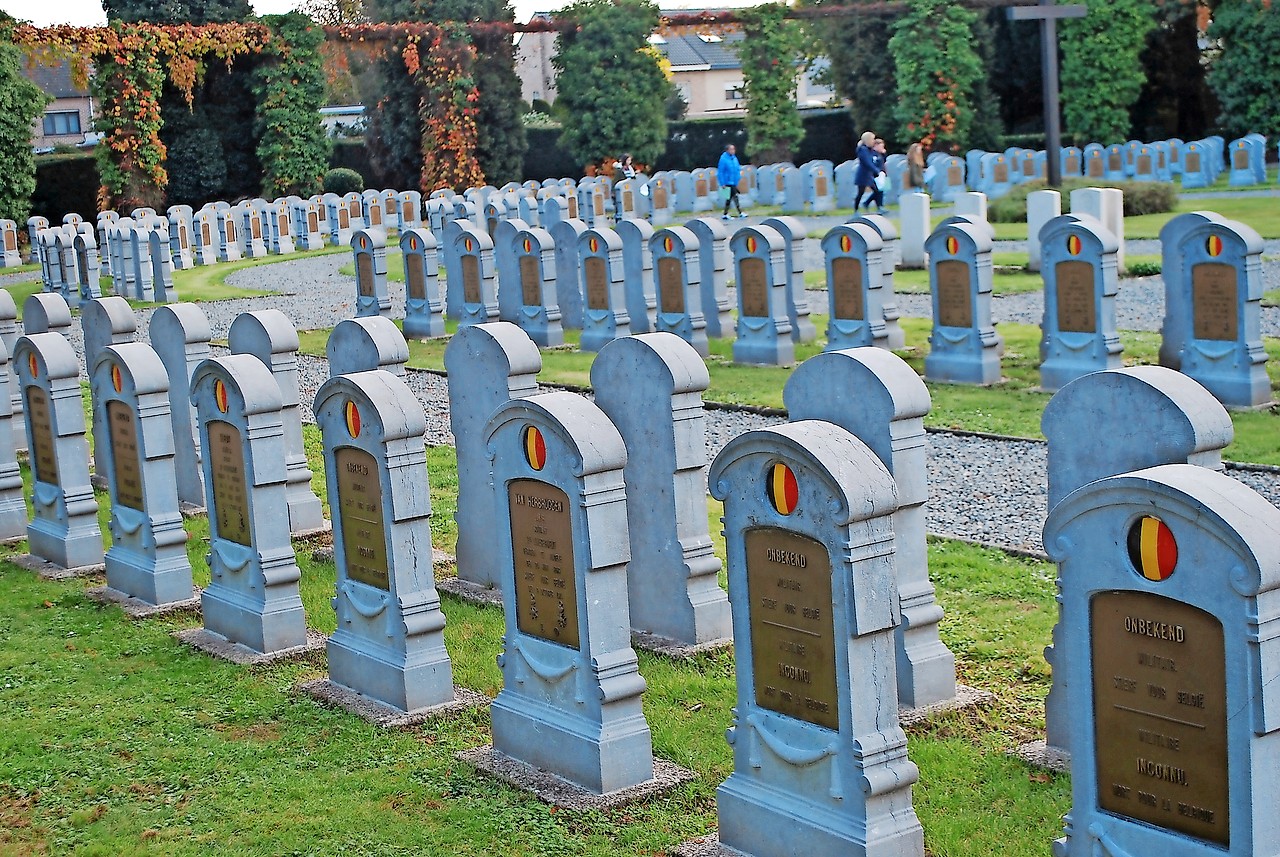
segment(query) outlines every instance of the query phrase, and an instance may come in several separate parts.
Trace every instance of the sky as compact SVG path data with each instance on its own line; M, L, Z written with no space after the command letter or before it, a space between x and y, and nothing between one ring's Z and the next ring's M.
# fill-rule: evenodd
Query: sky
M28 20L39 26L67 23L82 26L100 25L105 23L105 15L99 0L0 0L0 8L17 18ZM571 0L513 0L517 20L526 22L534 12L553 11L568 4ZM257 14L275 14L288 11L300 4L301 0L250 0ZM659 0L658 4L662 9L685 8L708 8L708 0ZM734 8L753 5L763 0L720 0L712 5L723 8Z

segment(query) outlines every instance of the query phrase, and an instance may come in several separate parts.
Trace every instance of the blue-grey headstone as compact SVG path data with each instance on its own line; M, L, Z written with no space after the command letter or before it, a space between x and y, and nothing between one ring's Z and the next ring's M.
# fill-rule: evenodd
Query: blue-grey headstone
M807 230L802 222L794 217L785 216L768 218L761 224L777 231L784 241L784 270L788 284L787 296L788 300L787 309L792 326L791 335L794 342L803 343L814 341L817 335L816 329L810 318L810 310L804 282L805 243L807 239Z
M459 224L457 230L449 230L452 237L453 256L457 266L447 271L447 286L452 293L457 278L457 289L460 300L459 327L495 321L499 318L497 283L494 268L494 248L492 239L478 228L464 221L454 221Z
M649 221L654 226L662 226L673 222L675 215L675 193L670 173L662 172L653 176L647 186L648 192L647 196L650 202L650 214Z
M520 272L514 251L516 236L522 231L528 228L529 224L517 218L501 218L495 222L489 234L494 242L494 263L497 275L499 319L519 324L521 301L521 291Z
M653 274L657 305L656 330L675 334L690 344L704 358L710 356L701 306L699 243L697 237L685 227L673 226L659 230L650 238L650 250L653 261Z
M409 357L408 345L399 328L390 319L380 316L344 319L333 328L326 343L326 353L331 377L371 371L380 369L402 378L405 374L405 365Z
M869 346L888 348L888 336L880 300L884 280L882 272L883 243L877 231L865 224L846 224L833 227L823 238L821 244L825 260L829 316L826 351Z
M698 240L698 255L700 274L701 306L705 321L707 337L722 338L730 336L733 332L732 305L728 296L727 284L730 261L729 244L730 232L720 219L712 217L693 218L685 224Z
M316 421L322 431L329 501L333 511L337 628L326 643L330 680L405 712L447 703L454 698L452 670L443 635L445 621L435 583L432 561L430 488L426 476L425 413L404 380L378 370L334 377L319 389L315 402Z
M32 469L32 501L34 516L26 530L30 554L69 570L103 563L103 542L97 519L98 507L90 481L88 448L80 382L80 360L67 338L57 333L28 333L16 342L14 359L24 395L24 409Z
M1186 258L1181 251L1181 240L1191 228L1205 222L1224 222L1225 218L1213 211L1192 211L1172 217L1161 229L1159 235L1162 256L1161 273L1165 288L1165 310L1162 324L1159 364L1174 369L1180 369L1183 349L1190 334L1191 311L1190 276Z
M585 295L580 349L584 351L598 351L614 339L631 335L629 314L626 307L622 242L613 229L586 230L577 240L576 247L579 257L578 269L582 285L580 294ZM558 253L566 249L557 244Z
M91 381L93 370L98 358L107 346L130 343L136 339L137 318L128 301L121 297L109 296L87 302L81 306L81 324L85 365ZM99 451L106 448L107 437L104 433L107 429L107 422L94 419L91 428L94 444L94 472L100 475L104 472L99 457Z
M96 241L92 234L82 233L76 235L72 242L75 262L75 290L78 294L81 303L97 298L101 296L100 275L100 260ZM153 251L152 258L156 259L157 252ZM173 287L170 279L169 288Z
M558 291L555 242L547 231L536 227L531 227L519 231L506 249L512 256L518 276L518 289L516 293L519 297L518 324L539 347L557 347L564 344L564 334L560 323L561 315L557 300Z
M272 309L241 313L232 323L228 335L228 343L233 354L250 354L269 369L279 389L280 412L285 438L287 482L286 493L290 533L294 535L313 533L327 528L320 500L311 489L312 474L308 466L302 437L297 357L299 342L296 330L282 311Z
M906 737L898 722L893 633L900 621L894 574L892 516L897 504L893 479L872 451L847 431L831 423L809 420L738 435L717 457L708 475L711 494L724 502L724 519L737 667L737 700L727 739L733 749L734 771L716 792L720 843L754 857L787 857L800 854L923 856L923 831L912 807L911 786L918 778L918 767L908 759Z
M1088 215L1067 215L1050 219L1039 232L1045 293L1040 350L1040 387L1046 391L1056 391L1074 379L1090 372L1120 367L1123 348L1116 329L1115 298L1118 288L1117 258L1118 239L1099 222Z
M391 301L387 280L386 234L380 229L357 229L349 240L354 259L356 282L356 316L361 317L381 316L391 318Z
M966 223L953 223L937 227L926 241L933 308L933 327L930 337L930 351L925 360L925 377L930 380L987 385L997 383L1001 376L999 341L991 320L991 294L992 290L991 239L979 227Z
M229 209L216 209L215 214L218 231L216 238L217 244L216 259L220 262L235 261L243 257L237 236L237 213ZM131 225L126 227L130 233L133 227ZM126 232L126 247L129 245ZM120 221L123 225L125 219Z
M583 329L584 294L581 288L578 249L581 237L587 230L586 223L575 218L563 218L547 229L555 246L556 295L561 314L561 325L567 329Z
M536 345L513 323L497 322L461 328L448 342L443 358L448 380L450 424L456 450L458 479L456 522L458 534L456 552L458 577L462 580L492 587L499 584L498 564L499 546L494 543L492 529L496 514L496 500L484 438L484 427L490 415L507 400L537 394L536 375L543 363Z
M485 432L497 502L487 533L496 544L506 626L500 663L504 685L491 707L493 747L498 752L550 772L593 793L606 794L653 779L652 741L640 701L646 686L630 643L626 564L630 558L623 471L627 456L622 438L598 406L574 393L552 392L506 402L489 419Z
M738 364L791 366L794 362L794 347L788 310L788 282L785 271L785 240L775 229L765 226L740 228L729 241L733 257L738 306L736 338L733 344L733 361Z
M173 268L168 237L155 230L148 230L146 235L149 246L150 275L154 301L158 303L166 303L177 300L178 296L174 289L172 274ZM83 298L89 290L83 280L80 287Z
M43 292L30 295L24 300L22 325L25 333L30 334L37 333L56 332L70 339L72 320L70 309L65 299L59 294Z
M206 505L197 414L191 398L191 379L197 366L210 356L211 327L203 310L194 303L179 303L158 308L150 317L149 334L151 343L166 368L169 381L170 410L178 497L179 501L197 510L203 510Z
M625 472L631 557L627 577L632 628L690 645L710 643L731 637L729 603L716 578L721 567L708 532L704 473L706 468L705 417L701 397L710 380L701 356L685 341L669 333L653 333L619 339L602 348L591 367L591 382L596 402L620 432L629 452Z
M403 263L406 299L402 333L408 339L426 339L444 337L446 333L444 318L444 302L440 294L437 240L431 232L422 228L411 228L402 231L399 240Z
M627 309L631 320L631 330L632 334L656 331L657 297L654 288L653 262L650 242L654 232L653 226L644 221L632 219L619 222L614 226L622 241Z
M300 573L292 546L286 497L287 447L282 419L280 390L264 363L248 353L204 360L197 368L192 381L192 398L198 412L205 482L208 486L210 541L207 557L211 575L210 585L202 591L201 604L205 629L262 654L303 646L306 641L305 613L299 594Z
M894 277L895 270L900 260L898 231L892 221L880 214L855 215L847 220L847 224L864 224L872 227L880 236L882 243L881 267L884 280L880 297L883 316L887 333L887 347L892 350L905 348L905 334L899 322L900 314L897 304Z
M18 267L23 263L18 248L17 225L15 221L6 219L0 219L0 269Z
M111 503L109 527L113 541L105 557L107 587L153 605L190 600L193 595L192 571L186 551L187 536L178 503L167 370L154 350L145 343L132 342L105 347L98 355L91 372L96 461L107 484Z
M8 395L12 420L13 443L16 452L24 452L28 448L25 422L23 418L23 394L16 369L10 366L8 373ZM17 340L22 332L17 321L17 309L11 294L5 289L0 289L0 342L4 347L7 361L13 355ZM0 387L0 396L4 396L4 389Z

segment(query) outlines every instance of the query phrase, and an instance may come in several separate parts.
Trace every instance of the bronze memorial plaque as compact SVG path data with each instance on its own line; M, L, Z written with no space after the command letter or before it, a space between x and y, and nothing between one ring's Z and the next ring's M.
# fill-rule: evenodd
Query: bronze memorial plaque
M1080 166L1079 157L1073 154L1066 157L1066 167L1065 171L1070 175L1074 176L1079 174L1081 170Z
M995 164L994 171L994 181L998 184L1007 183L1009 180L1009 172L1008 165L1003 162Z
M1095 303L1094 270L1090 263L1082 261L1064 261L1056 264L1055 270L1058 330L1063 332L1096 333L1096 310Z
M815 180L815 195L818 197L825 197L828 193L827 179L825 175L818 175Z
M33 385L26 387L26 399L25 408L30 420L32 449L31 460L34 466L34 478L47 484L60 485L55 447L51 409L48 394L43 388Z
M1235 341L1238 335L1237 271L1234 266L1223 263L1200 263L1192 266L1192 299L1194 322L1194 338L1204 340Z
M695 196L707 196L709 192L708 188L708 184L706 180L701 178L695 182Z
M785 178L782 172L778 171L776 174L775 187L776 191L780 192L785 191Z
M832 260L832 283L835 319L864 321L864 312L862 282L862 265L859 259L848 257L837 257Z
M339 505L339 525L344 548L347 578L382 590L389 590L389 568L379 467L373 456L365 450L347 446L337 448L334 453Z
M956 164L948 168L947 176L948 187L957 187L963 185L964 181L962 168Z
M1028 177L1029 178L1035 176L1035 165L1033 157L1028 156L1023 159L1022 172L1024 177Z
M1136 172L1140 175L1148 175L1152 173L1152 159L1150 155L1139 155L1137 161Z
M226 220L226 239L229 244L237 242L235 223L231 220Z
M657 185L653 191L653 204L655 209L666 209L668 206L668 197L666 188L662 185Z
M590 256L583 259L583 268L586 287L586 299L588 310L607 311L609 307L609 297L606 262L603 258L596 256Z
M756 257L749 257L741 260L738 267L741 312L745 317L770 318L769 303L769 285L766 275L766 260Z
M207 246L211 244L211 228L209 222L203 222L201 225L202 245Z
M253 239L262 239L261 228L261 220L255 215L250 218L251 232Z
M634 201L634 193L630 189L624 190L621 195L623 208L624 212L633 212L635 208Z
M4 247L6 251L13 251L17 249L16 230L5 230L4 235Z
M656 263L660 304L660 311L665 314L683 314L685 310L683 267L681 260L675 257L668 256L658 259Z
M477 304L481 303L481 291L480 282L479 259L473 255L462 255L460 259L462 274L464 303Z
M834 730L839 728L839 711L836 675L831 570L827 547L814 539L779 528L761 527L746 530L745 536L749 613L756 703L762 707Z
M375 204L369 206L369 219L372 226L382 226L382 208Z
M318 215L316 211L312 210L307 213L308 232L314 233L319 231L318 219Z
M578 218L578 201L576 196L572 195L566 197L569 218L574 219Z
M208 423L209 455L216 535L219 537L247 547L252 545L248 504L248 490L245 471L244 453L239 429L230 423L211 419Z
M1122 168L1122 154L1118 151L1108 151L1108 171L1113 172L1119 172Z
M401 207L401 217L404 222L408 223L413 221L413 205L411 201L405 201Z
M1115 590L1094 595L1091 606L1093 685L1099 805L1101 809L1223 845L1229 845L1229 805L1224 632L1214 616L1184 603L1153 594Z
M385 214L389 217L395 215L396 211L396 200L392 197L386 197L383 201L383 206Z
M1184 172L1189 173L1198 173L1201 171L1200 156L1199 152L1192 151L1187 153L1184 160Z
M1250 166L1250 152L1245 148L1237 148L1232 154L1232 168L1235 170L1247 170Z
M540 268L538 258L533 255L525 255L520 257L519 266L520 278L522 289L522 300L524 306L541 306L542 302Z
M951 327L972 327L973 321L969 265L956 259L936 262L937 315L939 325Z
M593 208L595 216L599 217L605 215L605 201L603 191L598 188L593 194Z
M1103 160L1101 156L1089 158L1088 165L1088 176L1092 178L1099 178L1103 177L1105 173Z
M515 591L518 628L522 633L575 648L579 646L578 612L571 514L568 496L559 488L536 480L520 479L509 483L508 492L515 573Z
M363 297L372 297L374 293L374 275L372 261L372 255L368 253L356 253L358 294Z
M138 444L137 423L132 411L126 403L118 400L113 400L106 403L107 418L109 426L109 441L113 464L115 487L114 500L117 504L139 511L145 511L142 477L142 464Z
M407 265L406 287L408 298L417 301L423 301L427 300L424 268L420 261L414 261Z

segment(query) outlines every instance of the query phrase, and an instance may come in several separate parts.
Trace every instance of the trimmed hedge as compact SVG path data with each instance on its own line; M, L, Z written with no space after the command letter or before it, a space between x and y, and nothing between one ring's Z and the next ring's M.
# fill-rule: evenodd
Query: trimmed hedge
M1108 187L1121 189L1124 194L1124 216L1134 216L1172 211L1177 204L1179 195L1177 186L1173 183L1155 182L1106 181L1094 178L1072 178L1063 180L1061 191L1066 203L1071 190L1087 187ZM1047 184L1043 179L1016 185L1004 196L991 201L988 208L988 217L991 222L1013 223L1027 221L1026 198L1031 191L1047 189Z
M357 171L343 167L329 169L323 176L323 192L332 193L342 196L354 192L362 192L365 188L365 181Z
M95 222L97 211L97 192L101 183L93 149L71 153L36 156L36 188L32 197L32 214L46 217L53 224L61 224L64 214L76 212L90 222ZM25 231L25 223L19 225L20 231Z
M560 128L538 128L530 127L525 129L527 144L527 148L523 162L522 179L542 181L547 178L576 177L582 175L582 166L565 150L559 146Z

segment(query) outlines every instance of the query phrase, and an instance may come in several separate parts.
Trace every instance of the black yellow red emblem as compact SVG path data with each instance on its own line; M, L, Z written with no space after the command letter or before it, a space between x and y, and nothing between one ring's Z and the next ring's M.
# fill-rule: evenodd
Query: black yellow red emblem
M1145 578L1152 581L1161 581L1167 579L1175 570L1178 554L1176 542L1170 528L1160 519L1150 516L1144 516L1135 522L1130 528L1127 539L1127 546L1130 559L1135 569Z

